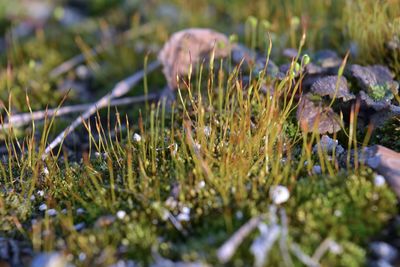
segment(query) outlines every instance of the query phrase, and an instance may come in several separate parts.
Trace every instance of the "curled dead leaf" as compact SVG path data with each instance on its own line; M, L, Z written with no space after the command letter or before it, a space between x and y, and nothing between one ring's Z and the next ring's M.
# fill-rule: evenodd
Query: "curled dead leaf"
M190 71L190 67L202 62L205 59L209 58L212 53L214 53L214 59L226 57L230 54L231 46L227 37L223 34L210 29L200 28L190 28L174 33L168 41L167 41L158 55L159 60L163 66L163 72L170 88L171 89L176 89L178 85L177 82L177 76L183 76L188 75Z
M340 123L339 122L340 120L335 112L329 107L325 107L320 103L314 103L311 99L309 94L302 96L299 104L296 115L301 127L303 131L308 132L312 132L316 131L320 134L332 133L337 132L341 129Z

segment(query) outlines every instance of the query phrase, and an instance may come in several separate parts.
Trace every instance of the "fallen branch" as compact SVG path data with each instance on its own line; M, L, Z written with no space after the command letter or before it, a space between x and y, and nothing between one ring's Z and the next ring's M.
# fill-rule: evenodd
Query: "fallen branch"
M217 256L219 260L221 263L225 263L229 261L239 246L243 241L260 223L265 217L265 215L261 215L251 219L245 224L241 227L219 248L217 252Z
M12 115L8 118L8 122L0 126L0 130L5 129L12 127L20 127L28 124L33 121L45 119L47 117L53 117L65 115L77 112L81 112L87 110L94 104L90 103L88 104L83 104L67 106L45 110L24 113ZM147 100L154 100L158 98L158 94L150 94L133 97L127 97L110 101L110 106L121 106L126 105L143 102Z
M132 29L125 32L114 42L106 46L102 45L98 45L89 51L87 55L91 56L95 56L107 50L111 46L119 43L124 40L129 36L131 38L135 38L141 35L149 33L153 30L154 26L153 24L147 24L140 26L136 29ZM67 72L79 64L83 63L86 58L85 54L81 54L77 55L66 61L62 63L58 66L52 70L51 70L49 74L50 78L55 78Z
M148 65L146 70L142 70L117 83L110 93L104 96L95 103L90 106L84 113L73 121L69 127L64 130L47 146L42 156L42 160L46 159L49 153L64 140L65 137L70 133L77 127L85 120L87 119L99 109L108 106L110 103L110 101L123 95L129 92L131 88L144 78L146 74L152 72L160 66L160 62L154 61Z

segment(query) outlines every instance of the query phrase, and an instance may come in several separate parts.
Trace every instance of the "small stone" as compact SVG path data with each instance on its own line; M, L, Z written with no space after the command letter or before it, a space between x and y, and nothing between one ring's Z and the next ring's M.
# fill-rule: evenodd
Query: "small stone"
M49 209L46 211L47 215L52 216L56 216L57 215L57 211L54 209Z
M317 165L314 165L312 168L312 170L314 174L321 174L322 172L321 166Z
M344 153L344 148L340 145L338 144L338 140L335 140L331 138L327 135L323 135L320 140L319 145L324 152L330 154L328 153L332 153L334 149L337 156L342 155L340 154ZM318 144L315 144L313 148L313 153L317 153L318 149Z
M79 208L76 210L76 214L79 215L81 215L85 213L85 210L83 208Z
M314 103L311 99L311 95L306 94L302 97L298 107L296 115L301 127L303 131L310 132L318 131L319 134L331 133L338 132L341 128L339 124L340 120L335 112L331 108L322 106L322 103Z
M292 59L292 58L296 58L298 54L298 50L293 48L288 48L284 49L282 54L286 57Z
M273 186L270 191L270 198L272 199L273 203L278 205L283 203L287 201L289 199L290 195L290 193L286 186L277 185L279 186Z
M342 59L338 56L336 52L332 50L326 50L320 50L315 53L313 57L315 62L320 66L324 68L331 68L338 67L341 65L342 61Z
M140 142L142 139L140 135L136 133L133 135L133 140L136 142Z
M369 248L372 254L376 257L382 260L384 260L388 262L392 262L397 259L398 255L397 249L387 243L378 241L376 242L372 242L369 246Z
M118 219L122 220L123 219L125 218L126 214L127 213L123 210L119 210L116 215Z
M339 98L344 101L348 101L355 98L355 97L349 90L346 78L337 76L327 76L317 80L312 84L311 89L312 92L321 96L329 96L332 100L335 96L335 98Z
M76 231L80 231L84 229L86 225L85 224L84 222L80 223L79 223L75 225L74 224L74 228Z

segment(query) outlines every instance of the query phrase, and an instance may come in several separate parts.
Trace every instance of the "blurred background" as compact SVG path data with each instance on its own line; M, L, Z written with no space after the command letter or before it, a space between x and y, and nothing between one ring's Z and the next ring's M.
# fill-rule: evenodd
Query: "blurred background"
M349 49L352 56L350 60L362 63L386 63L399 75L400 0L286 0L282 1L268 0L198 0L194 1L180 0L61 0L57 1L35 0L0 0L0 100L3 105L8 106L15 112L28 111L25 95L28 92L32 109L43 109L46 105L55 106L70 88L68 102L85 102L103 94L117 81L142 67L145 56L154 57L170 34L178 30L189 27L209 27L230 35L235 34L240 42L249 45L252 33L251 24L258 21L256 50L265 50L268 32L273 42L273 58L279 62L279 56L284 48L297 48L303 31L307 34L305 49L312 51L323 48L335 49L341 56ZM60 73L55 68L67 60L78 55L83 56L83 61L67 71ZM153 75L152 84L156 87L165 83L161 75ZM92 49L97 49L95 55L91 54ZM12 103L8 100L12 91Z

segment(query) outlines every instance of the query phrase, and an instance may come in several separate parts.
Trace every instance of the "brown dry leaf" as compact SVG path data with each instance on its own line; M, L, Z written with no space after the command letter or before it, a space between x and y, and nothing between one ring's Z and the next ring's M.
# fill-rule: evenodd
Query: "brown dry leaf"
M303 131L309 132L318 131L319 134L322 134L338 132L341 128L339 122L340 121L337 115L331 108L322 106L322 103L316 104L310 99L310 95L307 94L302 97L298 107L296 116L300 124Z
M190 66L195 66L199 63L202 63L203 59L209 58L210 54L214 51L214 58L219 58L226 57L230 54L231 48L228 38L223 34L210 29L194 28L190 28L174 33L171 37L165 44L158 56L159 61L163 64L163 72L170 88L173 89L177 89L177 75L181 76L185 76L189 74Z

